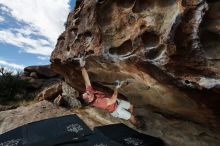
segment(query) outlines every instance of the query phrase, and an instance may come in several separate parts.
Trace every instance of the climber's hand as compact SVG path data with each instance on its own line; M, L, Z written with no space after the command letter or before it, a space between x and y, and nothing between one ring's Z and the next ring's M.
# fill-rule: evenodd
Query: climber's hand
M81 67L85 67L86 62L84 57L80 57L82 58L79 58L80 67L83 68Z
M124 84L125 86L129 84L128 80L120 81L121 80L117 80L115 81L116 85L117 90L118 89L122 87Z
M116 89L119 89L122 85L123 83L121 81L117 80L115 81L116 85Z

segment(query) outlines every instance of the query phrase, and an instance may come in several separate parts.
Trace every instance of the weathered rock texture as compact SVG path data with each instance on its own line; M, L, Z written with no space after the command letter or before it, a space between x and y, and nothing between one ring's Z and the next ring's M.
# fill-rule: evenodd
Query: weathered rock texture
M50 78L60 76L52 70L50 66L51 65L43 65L41 66L29 66L24 68L24 72L27 76L30 75L31 77L31 73L33 75L34 73L34 77L37 78Z
M63 82L62 85L62 97L64 102L64 106L71 108L77 108L81 107L81 102L78 100L79 96L79 92L77 91L69 85L67 83Z
M25 68L24 69L24 73L22 77L24 79L28 80L29 82L29 88L34 89L35 93L36 94L35 99L39 101L45 100L54 101L56 98L55 102L61 102L57 100L61 98L62 98L62 104L60 105L71 108L81 107L81 103L80 102L77 98L79 97L79 92L67 84L63 81L63 77L56 73L52 70L50 65L45 65L41 66L29 66Z
M107 84L117 79L122 80L127 79L130 83L120 90L120 94L124 96L137 107L145 108L148 104L160 108L160 112L165 113L180 118L191 120L216 129L220 129L220 110L219 106L220 100L220 24L219 20L220 16L220 1L216 0L114 0L82 0L77 2L75 10L69 14L66 25L66 29L59 37L56 47L51 56L52 68L65 77L66 82L76 89L82 92L84 87L79 65L74 59L80 54L84 52L88 55L86 68L88 69L91 80L96 87L102 88L106 87L113 88Z
M58 74L56 73L52 70L50 65L43 65L41 66L29 66L25 68L24 69L24 73L22 77L22 79L28 80L29 84L29 88L35 89L37 90L41 88L45 88L45 86L47 86L55 82L59 82L62 77Z
M55 98L59 95L62 94L62 82L64 81L60 80L58 80L53 82L52 82L48 85L43 88L37 95L36 98L41 101L42 100L51 100Z
M64 82L62 82L62 95L57 96L57 97L58 98L54 99L54 103L58 106L61 106L72 109L75 108L77 109L78 108L82 107L81 102L79 100L79 92L77 91L66 83Z

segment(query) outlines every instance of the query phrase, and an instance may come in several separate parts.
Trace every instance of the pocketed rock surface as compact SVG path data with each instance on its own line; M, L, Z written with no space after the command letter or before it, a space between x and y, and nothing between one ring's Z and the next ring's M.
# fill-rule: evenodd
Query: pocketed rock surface
M58 39L56 47L51 56L52 69L56 72L64 76L66 82L74 88L82 93L84 89L84 82L81 75L79 64L75 59L81 54L86 54L86 64L93 86L98 89L102 89L106 92L115 86L110 85L116 80L128 80L129 84L120 90L120 96L130 101L135 106L146 110L148 105L158 108L160 112L180 118L199 123L218 132L220 131L220 62L220 1L216 0L112 0L77 0L75 10L70 13L68 17L65 30Z
M86 55L86 65L92 84L94 88L105 92L111 95L115 80L127 80L128 84L122 87L119 91L119 97L129 101L134 105L137 115L142 115L145 120L146 128L140 131L161 138L169 146L216 146L220 145L220 105L220 25L219 21L220 17L220 1L216 0L103 0L77 0L75 9L69 14L66 25L65 31L59 36L55 49L52 53L51 58L51 69L64 77L65 82L81 94L85 90L84 84L79 65L76 59L81 53ZM41 102L25 107L20 107L14 110L2 111L0 114L0 132L2 133L21 125L30 122L51 117L75 113L91 128L101 125L122 122L134 128L129 122L113 118L106 112L90 107L72 110L57 107L46 101ZM31 78L37 78L38 72L31 73Z

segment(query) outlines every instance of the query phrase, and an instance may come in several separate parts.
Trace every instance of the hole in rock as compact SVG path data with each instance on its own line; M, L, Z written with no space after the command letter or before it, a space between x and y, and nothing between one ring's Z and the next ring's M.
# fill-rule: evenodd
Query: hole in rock
M78 18L76 19L75 20L75 25L79 25L80 21L80 19Z
M185 81L186 84L190 84L190 81L186 80Z
M147 8L152 7L153 3L154 5L154 0L136 0L134 7L132 9L133 12L136 13L140 13L146 10Z
M98 0L97 4L98 2L98 4L102 4L106 1L104 0Z
M92 33L88 31L87 31L83 34L86 42L89 43L92 41Z
M84 34L85 37L92 37L92 33L88 31L87 30Z
M78 28L73 28L70 30L76 33L78 30Z
M87 13L91 13L92 8L90 6L87 10Z
M88 50L87 52L86 50L86 55L90 55L94 54L94 50Z
M132 41L130 40L126 40L128 41L125 41L122 45L118 47L112 48L109 49L109 53L115 55L126 55L132 51L133 50L132 45Z
M79 8L83 1L81 0L76 0L75 7L75 9Z
M70 30L72 34L76 35L78 30L78 28L73 28Z
M58 39L59 41L64 40L65 40L65 36L64 35L60 35Z
M63 40L62 40L58 42L58 45L61 49L64 45L65 41Z
M214 3L220 1L218 0L205 0L209 3Z
M143 23L140 27L140 30L144 30L146 27Z
M161 7L166 7L171 6L175 4L177 4L176 0L159 0L155 1L157 3L155 4Z
M128 22L129 24L133 24L137 21L136 20L135 16L129 15L128 18Z
M70 47L68 45L67 47L67 51L70 51Z
M200 33L199 32L201 42L205 57L210 61L213 67L217 67L219 71L220 62L219 64L220 56L220 37L219 32L220 32L218 27L220 23L219 19L216 18L220 18L220 8L218 5L220 4L220 3L214 3L209 5L209 9L208 10L204 16L201 24L199 29ZM219 16L216 16L217 15Z
M52 62L56 64L61 64L61 59L56 59L58 58L52 60Z
M164 46L163 45L161 46L150 50L145 53L145 57L148 59L154 59L160 56L164 49Z
M200 39L201 37L201 42L204 52L206 58L212 59L216 60L214 59L220 59L220 43L219 45L220 39L220 35L206 30L201 29L201 34Z
M145 31L141 36L142 41L145 47L153 47L157 46L157 45L159 42L159 37L156 33L152 32Z
M128 8L132 7L135 1L136 0L117 0L117 4L119 7Z
M75 42L83 40L82 39L83 35L82 34L78 34L75 40Z
M184 7L188 6L187 5L187 4L186 0L183 0L181 5Z
M96 7L95 11L98 12L95 14L97 14L96 18L98 23L101 27L103 26L110 25L112 20L113 6L113 1L109 0L110 1L104 1L106 2L101 5L96 5Z

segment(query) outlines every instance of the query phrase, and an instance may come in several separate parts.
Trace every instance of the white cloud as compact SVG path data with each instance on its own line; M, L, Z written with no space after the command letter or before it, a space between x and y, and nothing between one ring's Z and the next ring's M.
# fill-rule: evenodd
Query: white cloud
M4 21L5 21L4 17L0 16L0 23Z
M37 56L37 58L44 61L45 60L49 60L49 57L47 56Z
M16 63L11 63L7 61L3 60L0 59L0 66L1 66L14 70L18 69L16 70L24 70L22 69L26 66L23 65L15 64Z
M21 28L11 28L5 29L0 31L0 42L11 44L21 48L24 52L38 54L42 55L49 56L54 48L58 37L64 30L64 24L66 21L68 14L70 10L69 0L0 0L1 10L10 15L19 22L26 24Z
M54 45L58 36L64 29L64 24L66 20L68 14L70 10L69 1L70 0L17 0L0 0L0 4L2 4L10 9L11 9L11 15L19 21L24 21L24 22L29 24L38 30L41 34L45 36L46 36Z
M22 48L24 52L35 54L45 55L46 56L50 55L50 54L53 49L51 46L48 46L49 42L45 40L41 39L34 39L30 37L32 36L26 36L23 34L19 32L13 32L10 30L0 30L0 42L5 43L11 44L18 47Z
M14 28L10 29L11 31L24 34L25 35L37 35L40 33L32 27L30 26L26 26L23 28Z
M2 14L9 13L10 11L8 8L2 5L0 5L0 9Z

